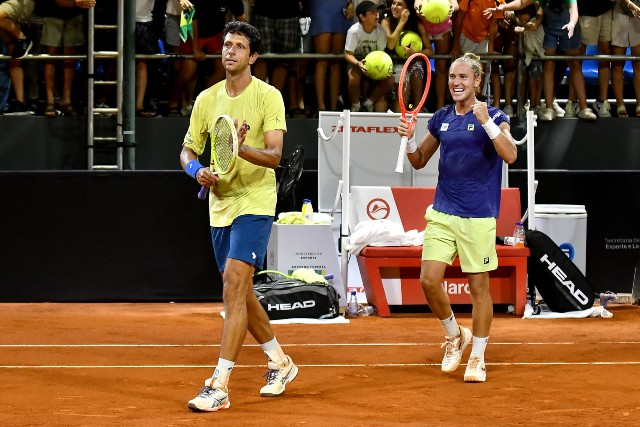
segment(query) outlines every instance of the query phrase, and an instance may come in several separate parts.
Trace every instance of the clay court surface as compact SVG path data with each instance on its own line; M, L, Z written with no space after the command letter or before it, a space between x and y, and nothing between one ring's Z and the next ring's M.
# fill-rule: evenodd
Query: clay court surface
M536 425L608 426L637 425L640 414L640 306L612 305L613 319L524 320L507 314L496 314L486 355L488 380L485 384L464 384L464 366L449 376L440 371L442 328L430 313L395 313L391 318L359 317L347 325L274 325L277 337L301 369L298 377L280 398L260 398L258 391L264 383L265 357L252 338L248 337L230 381L231 408L217 413L191 413L185 403L197 393L217 362L219 338L223 320L219 315L221 304L202 303L194 304L0 304L0 426L282 426L490 426ZM457 314L461 324L470 325L470 313Z

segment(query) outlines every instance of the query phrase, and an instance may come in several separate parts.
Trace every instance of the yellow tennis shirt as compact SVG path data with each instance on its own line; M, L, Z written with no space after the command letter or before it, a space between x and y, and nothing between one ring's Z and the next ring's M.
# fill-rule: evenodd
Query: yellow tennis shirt
M260 149L264 148L264 132L275 130L282 130L286 132L285 109L282 95L278 90L257 78L253 77L252 81L242 93L235 97L230 97L227 93L224 80L200 93L196 100L191 116L189 128L182 145L189 148L200 156L204 151L209 136L213 131L217 118L225 113L233 120L237 119L240 126L245 119L249 127L244 144ZM229 226L237 216L249 214L256 215L275 215L276 197L276 186L275 171L270 168L255 165L239 157L229 174L221 175L217 185L212 188L209 199L210 225L217 227Z

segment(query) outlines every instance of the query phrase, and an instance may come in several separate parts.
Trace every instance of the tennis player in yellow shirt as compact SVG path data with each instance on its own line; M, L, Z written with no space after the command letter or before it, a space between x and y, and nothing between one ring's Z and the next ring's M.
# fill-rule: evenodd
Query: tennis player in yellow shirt
M257 59L261 37L256 28L244 22L235 21L227 24L223 32L222 62L226 72L226 79L202 92L197 98L191 116L190 125L184 140L180 160L183 169L201 185L210 187L209 202L211 236L217 264L223 279L223 298L225 317L218 363L211 378L206 379L204 387L197 396L188 402L189 409L196 411L216 411L229 408L228 381L248 330L256 340L268 357L267 383L260 391L261 396L280 396L285 390L285 386L297 376L298 368L284 352L275 337L267 315L254 294L252 277L256 268L260 269L263 265L276 206L276 182L274 169L279 165L286 130L284 102L281 93L273 87L252 76L250 67ZM218 117L223 114L230 116L238 124L239 154L233 169L227 174L218 176L198 162L198 156L203 153L208 138Z

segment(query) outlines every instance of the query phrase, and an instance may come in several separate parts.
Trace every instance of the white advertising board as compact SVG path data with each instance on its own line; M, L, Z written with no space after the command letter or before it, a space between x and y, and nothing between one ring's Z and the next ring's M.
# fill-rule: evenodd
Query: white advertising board
M405 159L404 173L400 174L395 172L400 140L397 130L400 114L396 113L349 113L351 125L350 152L350 185L393 186L435 186L437 182L437 169L439 158L439 151L435 154L426 167L416 172ZM338 129L337 133L328 142L318 135L318 203L320 211L327 212L332 210L338 188L338 183L342 178L343 140L343 129ZM326 135L331 135L338 124L341 113L320 111L319 126ZM432 114L419 114L416 126L416 137L419 142L425 134L428 119Z

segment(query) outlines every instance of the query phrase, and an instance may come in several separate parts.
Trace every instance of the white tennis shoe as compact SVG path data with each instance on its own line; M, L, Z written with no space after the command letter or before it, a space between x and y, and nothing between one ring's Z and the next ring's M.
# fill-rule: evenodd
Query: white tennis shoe
M460 333L458 336L446 336L446 341L440 346L445 348L445 352L441 366L441 371L449 373L454 371L459 367L463 351L471 341L472 337L472 331L459 325Z
M362 103L362 110L364 110L366 112L373 112L374 110L374 106L373 101L367 98Z
M261 388L260 393L261 397L273 397L280 396L285 390L286 385L294 380L298 373L298 369L289 356L287 356L284 360L276 364L276 363L270 361L268 364L269 371L264 375L267 379L267 384Z
M486 366L484 360L477 356L472 354L469 359L465 372L464 377L464 382L486 382Z
M597 120L597 116L595 114L591 109L592 108L586 108L582 110L577 114L577 117L588 121L593 121Z
M214 412L223 409L228 409L230 406L230 402L228 396L228 389L227 391L220 388L213 388L207 385L205 385L196 397L192 399L188 402L188 408L193 411L198 412Z
M565 113L564 118L575 118L577 114L576 107L578 107L577 103L574 105L573 101L569 100L568 100L565 106Z
M609 100L604 100L602 104L597 100L593 102L592 106L592 110L596 113L598 117L605 118L610 118L611 116L610 109L610 105L608 101Z
M565 115L565 110L561 108L555 99L554 100L552 104L552 108L554 111L556 117L559 118L563 118Z

